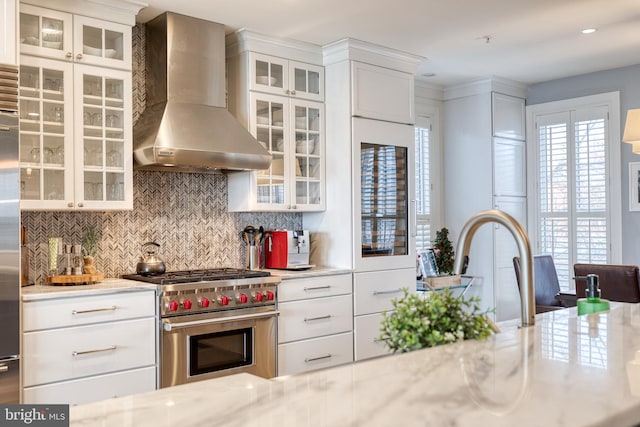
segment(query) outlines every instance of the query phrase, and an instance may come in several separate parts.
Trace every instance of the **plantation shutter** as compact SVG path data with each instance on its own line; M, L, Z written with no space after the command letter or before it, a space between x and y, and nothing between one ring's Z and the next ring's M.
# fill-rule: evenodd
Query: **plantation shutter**
M607 247L609 243L607 193L608 189L607 132L607 110L603 107L568 111L560 113L536 116L538 147L538 220L538 253L552 254L562 289L573 289L573 264L578 262L589 263L606 263L608 255Z
M418 253L419 253L431 247L430 229L431 215L431 191L429 159L429 148L430 124L425 127L421 126L416 126L415 131L416 163L415 167L416 173L416 247Z

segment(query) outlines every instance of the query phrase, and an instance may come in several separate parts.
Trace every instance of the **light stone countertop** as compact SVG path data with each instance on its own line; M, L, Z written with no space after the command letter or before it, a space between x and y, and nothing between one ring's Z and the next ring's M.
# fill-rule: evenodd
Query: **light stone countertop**
M34 285L21 288L21 296L23 302L42 300L64 297L70 297L90 295L106 294L116 292L121 292L147 290L155 290L157 286L152 284L138 281L116 278L108 278L98 283L86 285L68 285L64 286L50 285Z
M450 345L384 357L298 375L267 380L243 374L72 407L70 414L72 426L227 426L457 426L550 426L559 427L598 426L629 426L640 422L640 361L633 363L640 348L640 304L613 303L610 312L578 317L575 308L539 314L533 327L517 328L518 322L501 323L502 332L484 341L466 341Z
M291 270L269 269L264 270L269 272L274 276L280 277L282 280L315 277L336 275L343 274L348 274L353 271L349 269L326 267L314 267L307 270Z

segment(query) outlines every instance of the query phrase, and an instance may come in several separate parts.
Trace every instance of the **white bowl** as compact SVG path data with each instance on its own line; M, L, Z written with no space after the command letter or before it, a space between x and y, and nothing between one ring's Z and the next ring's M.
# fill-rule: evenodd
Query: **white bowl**
M42 44L43 48L44 47L55 49L60 49L62 45L62 42L58 41L54 42L50 41L43 41Z
M272 86L276 84L277 80L275 77L261 76L256 76L256 82L259 84Z
M116 57L118 52L117 51L116 49L106 49L105 52L105 57L108 58L114 58Z
M284 140L281 138L275 140L275 149L280 152L283 152L284 150Z
M310 139L306 140L296 141L296 153L303 154L313 154L315 150L315 142L313 139Z
M307 129L307 122L306 117L296 117L295 121L296 125L296 129Z
M95 56L102 56L102 49L98 48L95 48L87 45L83 45L83 53Z

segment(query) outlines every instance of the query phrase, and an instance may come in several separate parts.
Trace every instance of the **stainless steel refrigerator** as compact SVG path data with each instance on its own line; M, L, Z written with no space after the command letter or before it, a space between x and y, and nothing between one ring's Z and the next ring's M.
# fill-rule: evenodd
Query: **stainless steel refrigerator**
M20 221L19 198L19 127L18 104L18 69L14 66L0 65L0 404L20 403L20 376L19 372L20 348Z

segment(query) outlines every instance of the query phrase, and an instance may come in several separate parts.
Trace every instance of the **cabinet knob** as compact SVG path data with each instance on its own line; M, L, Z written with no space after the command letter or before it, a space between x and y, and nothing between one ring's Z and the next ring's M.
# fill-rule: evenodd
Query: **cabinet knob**
M80 53L76 55L76 59L81 60L83 58L83 54Z
M296 91L294 90L292 90L291 93L291 95L296 95Z
M71 202L66 205L70 208L72 208L74 205L74 203Z
M289 95L290 94L290 90L286 89L288 90L285 90L285 94Z
M297 209L297 205L292 205L291 208L293 209Z
M78 207L84 207L84 204L82 203L78 203Z
M67 59L71 59L73 56L72 52L67 52L65 55L65 56Z

